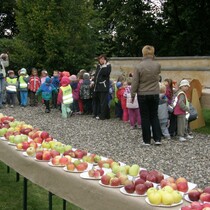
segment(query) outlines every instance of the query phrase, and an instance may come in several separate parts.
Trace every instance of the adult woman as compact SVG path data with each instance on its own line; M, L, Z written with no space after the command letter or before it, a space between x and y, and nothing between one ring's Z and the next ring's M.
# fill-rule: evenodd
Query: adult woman
M155 50L153 46L145 45L142 50L143 57L142 61L136 68L134 72L133 77L131 88L131 93L133 100L136 92L138 95L138 100L140 111L142 123L143 145L150 145L151 141L151 132L150 125L152 128L153 138L156 145L161 145L161 132L158 117L159 92L159 75L161 72L161 68L160 64L154 61L154 52Z
M110 117L110 113L108 105L109 84L110 75L111 71L111 66L110 62L109 64L105 55L100 55L98 58L99 63L97 66L95 75L93 80L94 82L94 99L93 97L94 103L94 108L93 112L96 119L100 119L102 120L111 118Z

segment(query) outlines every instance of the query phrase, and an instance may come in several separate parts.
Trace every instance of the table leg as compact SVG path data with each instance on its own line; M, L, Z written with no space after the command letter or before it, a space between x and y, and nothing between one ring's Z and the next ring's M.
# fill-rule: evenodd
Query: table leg
M63 199L63 210L66 210L66 200Z
M18 182L20 178L19 172L18 174L16 171L16 182Z
M23 184L23 210L27 210L27 178L24 177Z
M52 210L52 199L53 193L49 192L48 196L49 204L49 210Z
M10 168L11 167L7 166L7 173L10 173Z

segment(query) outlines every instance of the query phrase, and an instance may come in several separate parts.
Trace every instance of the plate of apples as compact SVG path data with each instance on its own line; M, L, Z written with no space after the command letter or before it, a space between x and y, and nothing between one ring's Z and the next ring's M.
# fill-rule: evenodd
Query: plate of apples
M92 169L88 171L84 172L80 174L80 177L84 179L95 180L100 180L103 174L104 174L104 170L100 168L101 169Z

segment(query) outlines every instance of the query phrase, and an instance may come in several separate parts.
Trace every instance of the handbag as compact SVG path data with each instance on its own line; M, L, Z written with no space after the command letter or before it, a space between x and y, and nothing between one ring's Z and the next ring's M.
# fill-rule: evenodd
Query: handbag
M196 109L195 108L192 104L193 103L189 103L189 115L190 113L189 117L188 122L191 122L197 119L198 118L198 114Z
M137 98L137 94L135 94L135 97L133 103L132 102L131 94L129 94L131 93L127 94L126 103L126 107L129 109L135 109L139 108L138 99Z

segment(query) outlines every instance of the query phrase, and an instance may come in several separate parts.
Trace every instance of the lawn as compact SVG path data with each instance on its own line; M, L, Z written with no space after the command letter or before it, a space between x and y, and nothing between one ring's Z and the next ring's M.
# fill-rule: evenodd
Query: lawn
M0 210L21 210L23 207L22 197L23 193L23 178L24 177L20 176L20 180L16 183L16 173L14 170L10 169L10 173L7 173L7 166L1 162L0 163ZM48 191L47 191L40 187L28 181L28 210L47 210L49 209L48 202ZM53 196L53 210L62 210L63 208L63 200L57 196ZM80 208L73 205L67 202L67 210L81 210Z
M195 130L195 132L197 132L205 134L210 134L210 110L208 109L203 109L203 114L206 126L205 124L205 127L200 128Z

